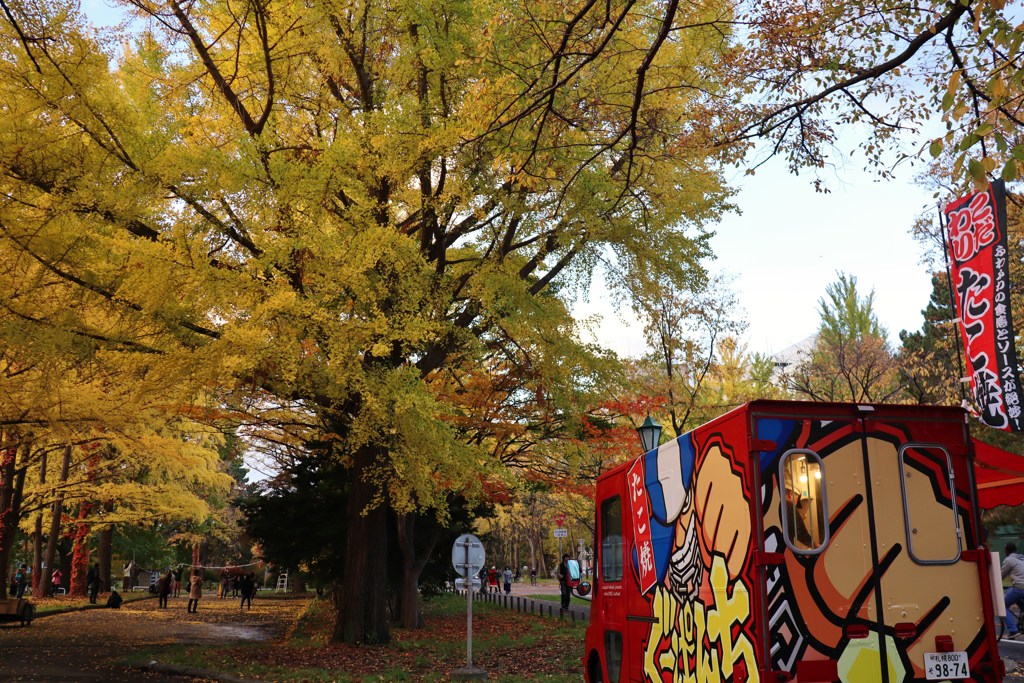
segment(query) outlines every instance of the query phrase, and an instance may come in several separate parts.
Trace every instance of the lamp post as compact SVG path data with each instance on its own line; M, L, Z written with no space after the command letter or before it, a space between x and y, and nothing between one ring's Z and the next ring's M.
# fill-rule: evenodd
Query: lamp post
M652 420L649 413L644 422L636 430L640 437L643 449L645 453L657 447L660 442L660 434L663 428Z

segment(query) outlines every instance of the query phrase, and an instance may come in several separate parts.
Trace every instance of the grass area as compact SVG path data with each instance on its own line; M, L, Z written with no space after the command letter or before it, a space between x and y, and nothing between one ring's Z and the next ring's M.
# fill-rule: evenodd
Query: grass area
M560 603L560 595L542 594L530 594L525 597L534 599ZM590 607L591 601L579 597L574 594L571 598L570 605L576 605Z
M65 595L46 598L38 598L28 597L29 601L35 606L37 617L44 614L51 614L90 608L104 608L108 594L100 594L96 605L90 605L88 598L83 596L69 596ZM156 598L147 593L127 594L121 594L125 603Z
M328 600L313 600L282 643L260 643L213 648L208 645L181 645L133 654L129 665L152 660L226 673L249 679L289 682L332 681L339 683L437 683L448 680L451 671L466 664L466 618L464 598L445 594L424 603L424 629L392 629L392 642L387 645L369 646L330 645L335 611ZM473 664L486 670L490 682L582 683L581 661L585 624L522 614L488 603L474 603Z
M263 600L286 600L307 599L316 598L316 593L312 591L307 591L302 593L288 592L278 592L273 589L261 589L256 594L256 599ZM239 598L231 598L236 600Z

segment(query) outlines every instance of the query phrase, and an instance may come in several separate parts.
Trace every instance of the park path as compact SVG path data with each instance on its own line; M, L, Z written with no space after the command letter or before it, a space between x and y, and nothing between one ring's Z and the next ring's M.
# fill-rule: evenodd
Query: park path
M523 613L558 618L575 622L589 622L590 618L589 598L581 598L575 595L569 610L560 610L559 601L554 597L561 595L558 581L542 580L535 585L528 582L512 584L510 594L490 592L484 593L474 592L474 601L488 602ZM552 596L551 600L533 598L529 596ZM457 591L461 595L465 595L465 591Z
M125 683L195 683L195 678L165 675L133 669L117 664L117 660L139 650L182 643L220 645L257 641L273 642L282 639L307 601L286 599L255 599L251 610L240 611L238 599L203 597L198 614L188 614L186 610L187 598L183 597L171 598L168 609L158 609L155 598L126 603L121 609L92 609L37 618L30 627L6 625L0 629L0 681L45 681L54 683L99 681Z

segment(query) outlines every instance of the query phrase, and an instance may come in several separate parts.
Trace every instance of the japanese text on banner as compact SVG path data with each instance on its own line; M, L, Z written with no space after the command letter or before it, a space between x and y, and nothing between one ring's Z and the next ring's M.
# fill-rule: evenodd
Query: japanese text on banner
M657 579L650 525L650 508L648 496L645 486L643 463L642 459L638 459L630 468L626 477L633 527L634 540L636 551L641 593L645 593L656 584Z
M949 232L948 246L952 262L950 274L955 292L955 301L974 399L982 421L993 427L1009 431L1024 431L1020 398L1020 386L1008 295L1009 285L1005 198L1003 183L996 180L987 191L967 196L952 203L945 209Z

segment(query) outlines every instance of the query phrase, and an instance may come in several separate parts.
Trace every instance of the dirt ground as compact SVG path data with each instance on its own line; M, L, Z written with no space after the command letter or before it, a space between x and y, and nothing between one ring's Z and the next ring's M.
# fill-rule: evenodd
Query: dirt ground
M135 670L117 665L114 661L138 649L180 643L205 643L224 646L247 641L274 641L282 639L306 604L303 600L255 599L251 610L240 610L238 599L203 597L197 614L186 613L187 597L170 598L168 609L158 609L156 598L127 603L118 610L102 608L36 618L31 626L24 628L13 624L0 626L0 681L40 681L55 682L116 681L120 683L195 682L195 678L169 676Z

